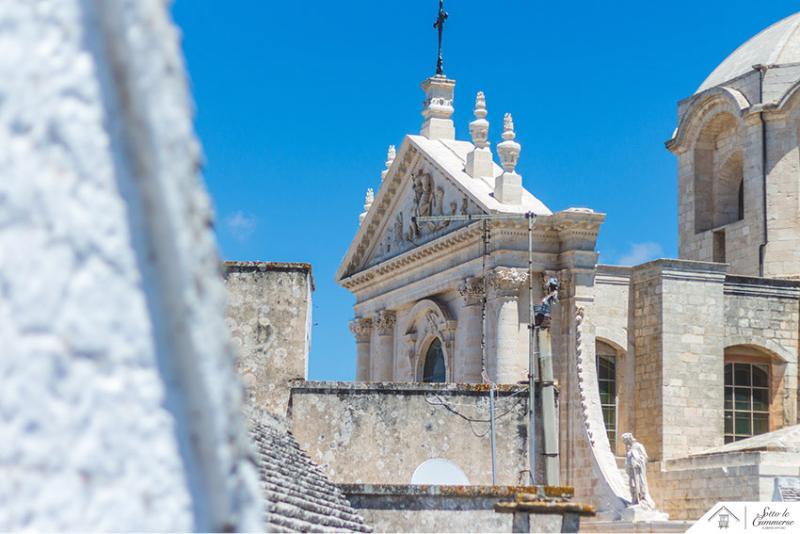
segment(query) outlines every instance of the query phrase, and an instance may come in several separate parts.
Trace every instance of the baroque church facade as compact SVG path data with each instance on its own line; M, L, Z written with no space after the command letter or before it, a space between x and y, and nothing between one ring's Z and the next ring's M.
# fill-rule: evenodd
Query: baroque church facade
M795 14L764 30L737 49L714 70L694 94L679 102L677 127L666 145L678 160L679 259L661 259L631 267L597 264L596 240L606 215L582 207L553 213L525 187L515 169L520 152L510 114L505 117L494 163L484 94L477 94L470 141L456 139L452 117L456 82L440 74L426 80L421 134L405 136L397 151L392 146L375 196L370 190L357 232L337 273L337 282L357 297L351 329L357 341L357 382L429 382L514 384L528 379L530 283L535 304L545 296L547 281L556 277L561 285L550 325L554 378L558 386L558 430L560 481L617 518L633 499L618 460L626 454L622 434L632 433L649 454L647 474L656 506L674 518L696 518L718 500L773 500L785 485L800 485L800 400L798 396L798 334L800 330L800 14Z

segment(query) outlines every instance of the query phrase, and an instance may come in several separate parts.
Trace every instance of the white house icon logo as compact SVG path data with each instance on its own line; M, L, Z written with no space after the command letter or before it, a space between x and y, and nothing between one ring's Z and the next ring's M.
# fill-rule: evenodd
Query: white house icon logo
M740 521L738 517L730 511L727 507L723 505L707 519L710 522L716 518L717 522L717 528L722 530L723 529L728 529L730 525L730 519L733 518L737 523Z

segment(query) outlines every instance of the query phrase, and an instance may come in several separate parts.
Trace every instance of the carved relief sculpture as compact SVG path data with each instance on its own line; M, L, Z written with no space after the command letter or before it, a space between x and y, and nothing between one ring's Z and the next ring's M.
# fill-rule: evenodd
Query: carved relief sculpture
M374 321L374 325L377 330L379 335L388 335L392 333L396 322L396 317L395 312L387 310L381 310L377 315Z
M365 342L369 341L372 325L372 320L368 318L357 318L349 322L349 328L352 334L355 336L357 343Z
M493 270L487 276L489 285L498 293L516 292L523 284L527 282L528 276L528 272L522 269L506 268L501 267Z
M464 279L464 282L460 285L458 290L460 295L465 299L465 304L468 306L478 304L480 303L484 295L484 283L482 278L474 277Z

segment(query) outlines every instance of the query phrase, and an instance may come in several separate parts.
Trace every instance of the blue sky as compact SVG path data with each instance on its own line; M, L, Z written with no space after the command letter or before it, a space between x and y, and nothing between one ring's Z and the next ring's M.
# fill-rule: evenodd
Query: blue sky
M334 274L355 232L366 187L378 187L388 144L400 144L404 133L417 133L421 124L421 81L435 72L436 34L432 27L438 5L437 0L375 1L176 0L172 11L181 31L197 108L196 127L206 155L204 176L216 209L218 238L224 259L310 262L315 281L310 379L351 380L355 372L355 344L346 324L352 317L353 297L334 283ZM797 3L783 0L762 1L756 10L752 1L724 0L645 2L628 0L565 2L450 0L446 8L450 15L445 32L445 73L457 81L455 119L458 138L469 139L468 126L477 89L486 92L493 144L499 140L502 113L512 112L522 153L518 168L525 186L555 211L583 205L608 214L597 245L603 263L634 263L677 254L676 161L663 145L675 127L677 100L690 96L719 62L749 37L797 9Z

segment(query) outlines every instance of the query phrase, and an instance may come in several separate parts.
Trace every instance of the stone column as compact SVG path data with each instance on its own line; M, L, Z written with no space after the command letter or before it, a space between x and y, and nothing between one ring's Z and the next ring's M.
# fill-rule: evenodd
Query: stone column
M350 322L350 330L356 338L357 356L356 381L368 381L370 378L370 340L372 328L372 320L368 318L356 318Z
M455 349L456 353L456 372L454 378L455 382L472 383L482 383L481 373L482 369L482 352L481 345L482 323L481 306L484 293L484 283L482 278L466 278L459 288L459 292L464 299L464 306L459 314L456 333Z
M374 320L374 325L376 329L377 339L377 347L372 356L373 360L373 369L376 373L372 380L379 381L393 381L394 352L394 329L396 321L396 317L395 312L387 310L381 310L376 316Z
M515 383L526 379L527 354L519 348L519 292L523 284L527 282L527 272L521 269L497 268L489 274L489 285L491 289L489 297L494 312L492 317L495 322L495 351L494 358L496 363L494 380L498 383L505 384Z

